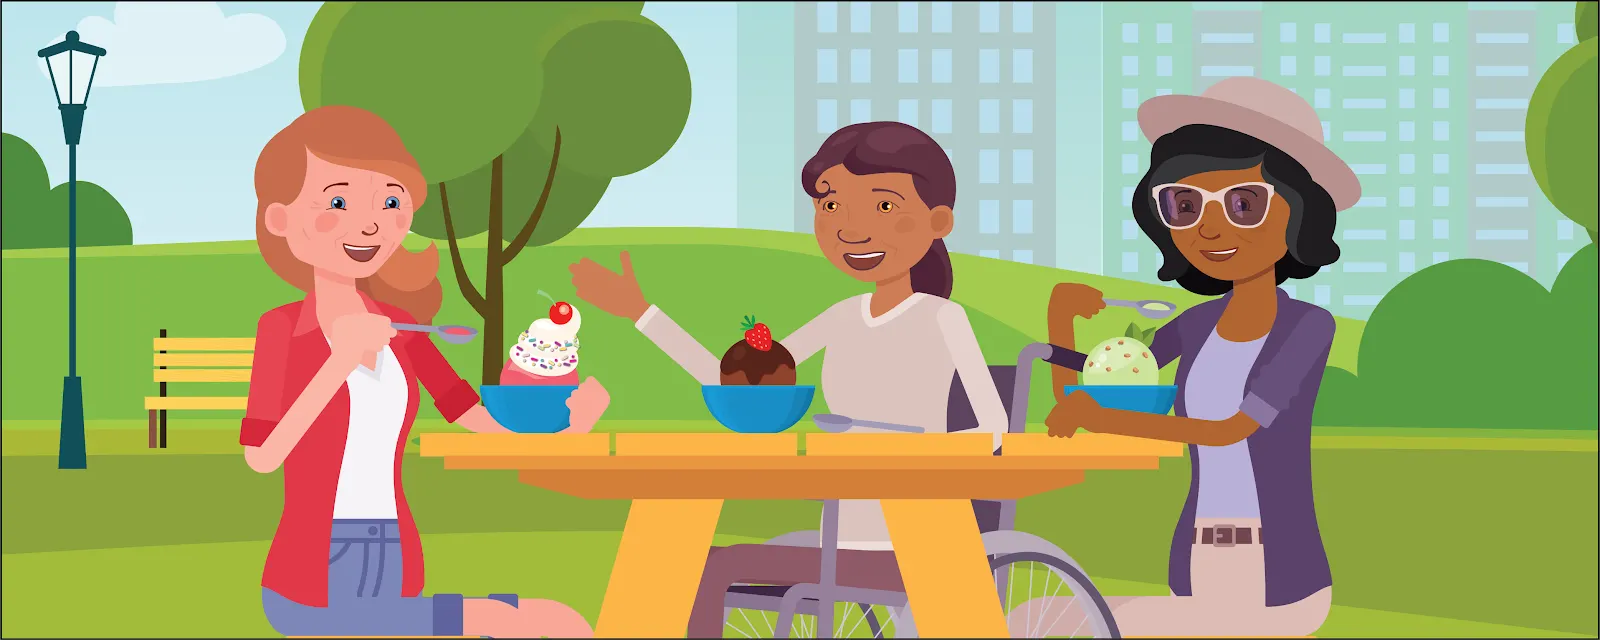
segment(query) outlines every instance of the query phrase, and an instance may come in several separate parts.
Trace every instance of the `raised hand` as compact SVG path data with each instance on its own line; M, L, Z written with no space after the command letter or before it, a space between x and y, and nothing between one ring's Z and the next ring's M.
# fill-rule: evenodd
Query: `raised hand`
M1077 283L1062 283L1053 288L1047 312L1050 319L1067 319L1074 316L1090 318L1106 307L1102 293L1092 287Z
M622 270L620 274L612 271L586 257L568 268L573 276L573 284L578 297L591 305L608 313L636 321L640 319L650 306L646 301L635 276L628 252L624 251L620 254Z
M371 359L388 344L397 332L391 325L391 320L385 316L367 313L356 313L339 317L331 323L328 334L332 357L342 364L347 363L353 370L356 365Z

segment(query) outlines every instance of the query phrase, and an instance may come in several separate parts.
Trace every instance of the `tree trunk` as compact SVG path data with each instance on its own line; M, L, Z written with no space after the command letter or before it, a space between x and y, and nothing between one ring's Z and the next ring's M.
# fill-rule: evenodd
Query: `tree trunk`
M504 345L505 336L504 321L504 264L501 255L504 250L503 241L503 156L496 156L492 162L485 263L485 285L483 293L486 302L484 312L482 379L481 384L497 384L504 359L508 357Z

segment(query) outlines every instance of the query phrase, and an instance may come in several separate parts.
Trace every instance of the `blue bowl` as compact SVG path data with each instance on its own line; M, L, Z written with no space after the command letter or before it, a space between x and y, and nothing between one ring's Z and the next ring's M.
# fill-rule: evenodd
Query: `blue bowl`
M1106 385L1072 385L1063 387L1066 395L1081 390L1087 392L1101 407L1121 410L1164 415L1172 411L1177 395L1177 387L1173 385L1130 385L1126 386Z
M812 402L816 387L809 385L779 386L775 385L707 385L702 387L702 393L709 410L717 421L732 431L740 433L778 433L790 428L804 417Z
M567 400L578 387L569 385L482 385L481 394L485 408L498 423L510 430L519 433L556 433L570 426L570 410L566 404Z

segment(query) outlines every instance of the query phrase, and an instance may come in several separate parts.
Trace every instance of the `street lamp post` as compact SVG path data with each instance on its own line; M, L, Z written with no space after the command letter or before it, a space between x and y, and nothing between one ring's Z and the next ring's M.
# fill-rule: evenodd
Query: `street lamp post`
M63 41L40 50L37 55L45 59L57 100L69 153L69 223L68 228L69 258L69 371L64 381L58 465L59 469L83 469L87 466L85 442L82 384L76 369L76 150L80 141L86 104L99 59L107 53L105 49L82 42L77 31L68 31Z

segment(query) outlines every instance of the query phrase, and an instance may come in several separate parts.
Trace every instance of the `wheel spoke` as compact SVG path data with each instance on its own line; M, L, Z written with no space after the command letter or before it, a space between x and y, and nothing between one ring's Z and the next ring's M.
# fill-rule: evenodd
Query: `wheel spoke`
M846 631L843 635L835 634L835 638L851 638L860 625L867 620L867 616L864 612L847 633ZM851 603L846 605L846 616L855 610L859 609L859 605ZM839 625L842 629L844 622L849 618L847 617Z

